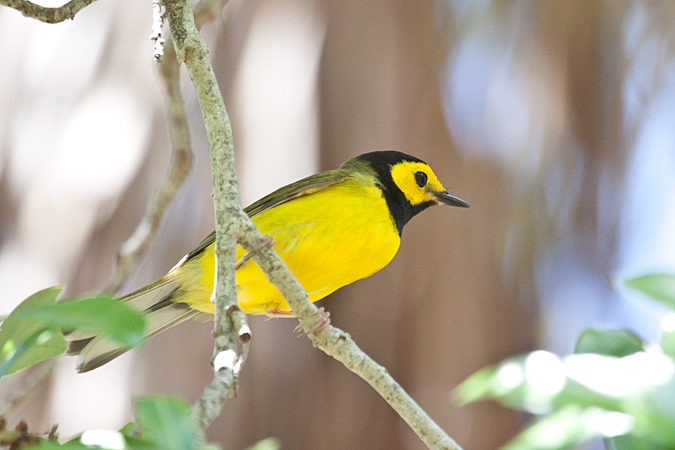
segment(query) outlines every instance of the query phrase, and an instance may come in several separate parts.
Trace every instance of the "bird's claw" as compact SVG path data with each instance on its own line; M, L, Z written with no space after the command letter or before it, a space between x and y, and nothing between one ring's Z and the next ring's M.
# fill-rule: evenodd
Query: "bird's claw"
M245 254L235 262L235 270L239 269L241 266L251 259L253 253L265 248L268 248L275 244L275 243L272 237L268 235L265 235L262 242L253 249L252 251Z
M320 316L319 320L310 328L309 333L315 333L320 330L324 327L330 324L330 312L325 310L323 306L317 309ZM294 329L295 332L301 332L303 327L299 324Z

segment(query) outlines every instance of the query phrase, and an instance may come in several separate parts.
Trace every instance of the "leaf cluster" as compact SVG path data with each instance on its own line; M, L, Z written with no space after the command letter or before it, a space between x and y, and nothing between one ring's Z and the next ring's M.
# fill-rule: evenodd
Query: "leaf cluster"
M0 377L11 374L50 358L63 354L67 349L67 344L64 334L77 330L102 335L131 349L142 342L145 329L145 319L142 313L137 311L107 295L90 296L67 301L57 301L62 287L51 287L35 293L19 304L0 324Z
M602 437L608 450L648 449L658 450L675 448L675 274L653 274L625 280L624 284L667 306L670 310L661 322L662 338L660 344L646 343L630 331L587 329L578 337L574 354L561 358L549 352L539 351L506 360L500 364L480 370L462 383L455 391L456 398L463 404L481 399L494 399L509 407L537 415L535 422L502 448L505 449L567 449L595 437Z
M90 449L133 450L207 450L216 448L201 444L198 438L199 434L192 420L189 407L183 400L161 396L147 396L136 399L134 410L136 424L130 423L118 431L112 430L86 430L82 435L62 444L53 440L43 439L36 445L27 448L33 450L86 450Z
M119 431L111 430L88 430L81 435L67 442L60 444L53 439L41 439L39 443L24 448L28 450L152 450L218 450L216 446L203 443L200 438L201 433L192 417L189 405L180 399L156 395L140 397L135 401L134 412L136 423L129 423ZM281 446L275 438L268 438L256 444L248 450L278 450Z
M107 295L97 295L65 301L57 301L62 288L52 287L35 293L18 305L0 324L0 378L64 353L67 349L66 335L74 331L102 335L129 348L139 345L143 340L146 323L142 313ZM145 396L137 399L134 406L135 423L130 423L120 430L88 430L81 435L62 444L57 442L54 431L46 439L28 431L26 423L21 422L15 430L6 430L3 421L0 430L0 440L13 448L44 450L60 449L69 450L100 449L159 450L207 450L217 448L202 442L201 433L193 419L191 409L183 400L162 396ZM267 439L255 445L254 450L274 450L280 447L275 439Z

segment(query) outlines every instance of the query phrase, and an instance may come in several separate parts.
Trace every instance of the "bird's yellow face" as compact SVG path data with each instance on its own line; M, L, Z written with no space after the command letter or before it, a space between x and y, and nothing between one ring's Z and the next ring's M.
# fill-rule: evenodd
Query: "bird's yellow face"
M403 193L412 206L427 202L439 203L438 194L445 192L445 190L429 166L425 163L408 161L403 161L396 164L391 167L391 175L394 182Z

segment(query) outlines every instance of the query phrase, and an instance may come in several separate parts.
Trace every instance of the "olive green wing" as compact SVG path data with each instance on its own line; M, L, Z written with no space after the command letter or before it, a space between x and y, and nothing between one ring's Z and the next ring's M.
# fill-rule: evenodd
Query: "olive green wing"
M251 218L264 211L297 198L312 194L344 180L350 176L348 171L337 169L316 174L305 178L281 188L262 198L244 209L247 215ZM208 247L215 242L215 231L207 236L198 246L187 255L185 261L189 260L198 255Z
M247 214L251 218L263 211L297 198L312 194L325 188L340 182L349 177L348 172L339 169L320 173L308 177L283 187L262 198L244 209Z

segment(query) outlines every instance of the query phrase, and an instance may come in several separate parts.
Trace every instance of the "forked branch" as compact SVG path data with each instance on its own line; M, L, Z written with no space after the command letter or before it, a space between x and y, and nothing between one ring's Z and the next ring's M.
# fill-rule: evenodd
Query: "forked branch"
M274 250L270 247L240 206L234 163L231 129L223 100L208 57L208 50L195 26L191 2L187 0L167 0L165 4L172 35L179 59L185 62L198 94L210 146L216 215L216 237L215 250L217 269L215 292L216 313L214 331L216 346L214 353L215 378L194 409L196 418L204 428L219 411L226 394L234 391L234 384L242 358L236 358L237 341L248 328L243 319L243 315L236 305L235 258L237 241L249 253L290 305L304 330L315 345L338 360L373 386L413 429L430 449L461 449L458 445L413 401L385 370L358 348L347 334L331 326L320 327L315 333L312 329L322 318L317 308L312 304L303 288ZM221 389L220 395L214 395L213 390Z
M168 174L148 207L145 215L133 234L122 246L118 254L116 270L105 291L115 293L126 279L139 258L150 246L154 239L165 211L192 168L192 153L188 123L180 88L180 65L177 60L173 45L168 41L164 48L163 61L160 65L160 70L167 94L172 146L171 162Z

